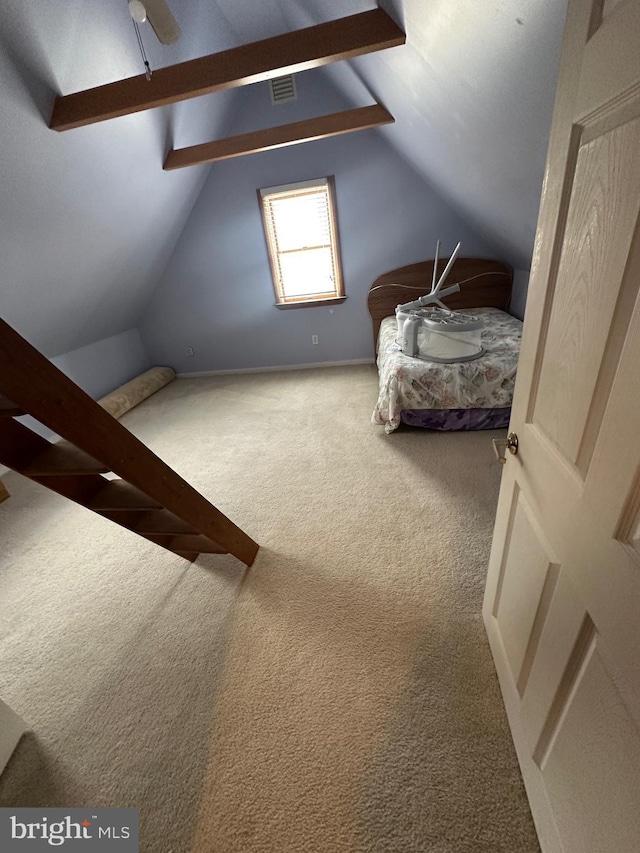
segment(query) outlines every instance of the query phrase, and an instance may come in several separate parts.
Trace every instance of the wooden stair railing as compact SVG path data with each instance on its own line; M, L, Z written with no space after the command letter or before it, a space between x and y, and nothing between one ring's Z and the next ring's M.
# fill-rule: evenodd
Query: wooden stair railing
M0 319L0 462L10 468L179 556L193 562L200 553L231 553L247 565L252 564L258 549L254 541L182 478L5 322ZM63 439L54 443L43 438L15 418L28 413ZM121 478L110 480L101 475L110 472Z

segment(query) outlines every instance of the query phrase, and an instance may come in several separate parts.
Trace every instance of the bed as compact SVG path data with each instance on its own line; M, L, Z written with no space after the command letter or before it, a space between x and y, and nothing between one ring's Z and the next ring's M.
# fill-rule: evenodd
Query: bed
M461 291L442 300L452 309L482 317L484 324L482 332L483 355L473 361L443 364L415 359L404 355L396 343L397 327L394 313L396 305L415 299L429 290L433 272L433 259L388 272L376 279L369 290L368 307L372 321L380 383L379 395L372 417L373 423L383 425L387 434L395 431L401 423L437 430L470 430L502 428L508 426L522 332L522 322L507 313L511 296L512 270L502 263L483 259L461 258L456 260L447 280L446 285L460 283ZM437 274L440 275L446 263L446 259L438 262Z

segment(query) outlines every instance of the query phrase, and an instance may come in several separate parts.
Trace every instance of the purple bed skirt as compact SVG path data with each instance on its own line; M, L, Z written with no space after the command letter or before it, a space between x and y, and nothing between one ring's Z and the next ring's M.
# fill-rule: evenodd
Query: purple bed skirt
M462 409L402 410L401 415L401 422L408 425L436 430L449 431L498 429L508 427L512 407L503 408L475 409Z

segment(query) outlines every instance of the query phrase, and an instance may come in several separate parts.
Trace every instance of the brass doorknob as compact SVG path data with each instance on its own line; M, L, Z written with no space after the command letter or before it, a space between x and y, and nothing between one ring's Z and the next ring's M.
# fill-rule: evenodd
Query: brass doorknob
M506 439L494 439L492 442L497 461L501 464L506 464L506 456L502 455L501 451L504 450L504 451L508 450L512 455L516 455L518 451L518 437L516 433L510 432Z

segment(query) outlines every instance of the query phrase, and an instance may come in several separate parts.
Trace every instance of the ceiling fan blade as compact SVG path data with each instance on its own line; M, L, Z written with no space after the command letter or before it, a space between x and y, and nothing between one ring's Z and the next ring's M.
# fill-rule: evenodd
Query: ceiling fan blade
M181 34L181 30L165 0L143 0L147 13L147 18L160 42L164 44L171 44L178 40Z

